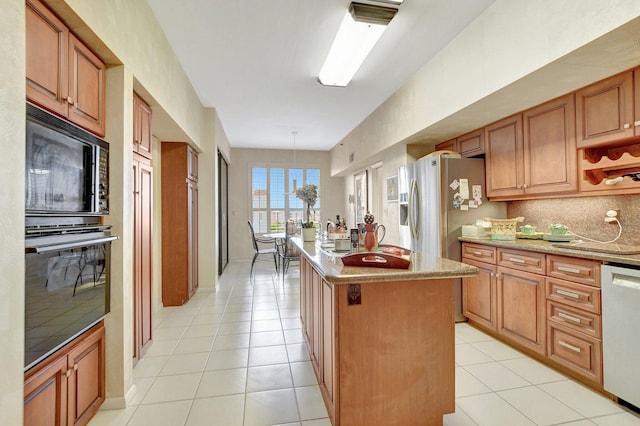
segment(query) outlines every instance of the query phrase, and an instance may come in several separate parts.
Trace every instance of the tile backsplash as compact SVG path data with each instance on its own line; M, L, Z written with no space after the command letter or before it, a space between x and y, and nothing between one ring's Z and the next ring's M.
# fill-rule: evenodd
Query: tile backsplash
M522 224L528 224L536 226L538 232L547 232L550 224L560 223L568 226L569 230L583 237L601 241L609 241L615 238L620 230L616 224L608 224L604 222L605 212L610 209L619 209L622 228L622 233L617 243L627 245L640 245L640 195L618 195L614 196L582 197L520 201L509 202L507 206L509 219L520 216L526 217Z

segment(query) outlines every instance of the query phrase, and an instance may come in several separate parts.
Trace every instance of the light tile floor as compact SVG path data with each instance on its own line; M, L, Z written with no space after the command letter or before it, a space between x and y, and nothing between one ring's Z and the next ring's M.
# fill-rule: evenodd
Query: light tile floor
M249 263L230 263L219 281L215 292L200 290L183 307L165 308L155 316L154 344L134 369L134 383L137 391L130 406L122 410L102 410L90 421L89 426L117 425L220 426L298 425L325 426L330 424L303 340L299 315L298 268L292 267L284 280L262 264L256 265L253 278L249 278ZM606 426L640 425L640 417L596 393L466 324L456 324L456 412L444 417L445 426L480 425L500 426L531 425L599 425Z

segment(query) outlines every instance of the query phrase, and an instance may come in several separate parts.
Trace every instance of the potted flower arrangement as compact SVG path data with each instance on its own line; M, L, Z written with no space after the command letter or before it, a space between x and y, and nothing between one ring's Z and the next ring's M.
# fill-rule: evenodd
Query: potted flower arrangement
M315 205L317 198L317 186L313 184L305 184L296 190L295 196L306 203L306 221L302 225L303 241L315 241L315 228L314 223L311 219L311 208Z

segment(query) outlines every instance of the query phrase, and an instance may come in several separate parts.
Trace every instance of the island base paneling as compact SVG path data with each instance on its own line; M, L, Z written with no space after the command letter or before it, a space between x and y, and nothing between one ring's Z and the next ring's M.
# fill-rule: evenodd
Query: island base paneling
M454 297L453 278L406 281L365 282L356 284L335 284L328 281L313 266L309 260L303 257L301 271L301 296L304 334L317 378L333 425L442 425L442 415L455 411ZM313 290L322 282L320 293ZM359 297L353 297L355 291L359 291Z

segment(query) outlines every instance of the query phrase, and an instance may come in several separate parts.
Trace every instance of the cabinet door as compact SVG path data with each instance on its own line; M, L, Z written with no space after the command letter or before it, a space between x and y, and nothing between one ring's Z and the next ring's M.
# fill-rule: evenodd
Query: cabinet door
M545 295L545 276L504 268L498 266L497 294L498 304L497 308L498 332L508 338L522 345L543 355L546 353L545 342L545 324L546 318Z
M576 109L577 147L582 148L600 145L634 136L633 118L633 77L632 72L627 72L599 82L576 92Z
M312 363L317 372L317 377L323 377L322 362L322 341L323 337L322 332L322 279L320 275L317 271L313 270L311 283L312 297L312 320L313 326L312 337L311 360Z
M66 374L68 370L67 365L67 357L63 356L50 362L45 361L47 364L36 372L32 374L29 372L24 385L24 426L39 426L49 425L62 426L67 424L67 384L68 382Z
M524 180L523 163L522 120L522 116L518 114L493 124L485 128L486 181L488 197L500 197L518 195L523 194L523 184Z
M68 423L72 425L79 424L86 424L98 409L105 399L105 334L104 327L100 327L87 335L80 344L71 350L68 355L68 369L74 372L69 376L68 391Z
M143 156L150 159L152 158L152 139L151 126L152 114L151 109L147 103L134 93L134 151Z
M456 138L451 140L445 141L435 145L435 149L436 151L443 150L458 152L458 146Z
M68 90L68 70L67 49L69 37L68 28L51 12L37 0L27 0L26 5L26 94L28 99L51 111L63 116L67 116L68 108L67 100Z
M463 258L463 262L470 265L475 266L479 269L479 274L476 276L462 278L463 314L473 321L494 331L497 325L496 308L497 301L495 276L496 270L496 266Z
M322 385L327 395L329 402L334 403L334 397L335 393L334 386L335 381L334 377L335 373L335 352L334 348L335 338L335 316L334 287L323 279L322 284L322 332L323 336L322 341L322 348L323 354L322 358L323 366L322 365L323 376ZM334 417L334 413L329 413L330 418Z
M70 105L68 114L71 121L101 136L105 135L105 75L106 69L105 64L72 34L69 34L69 91Z
M198 287L198 191L197 184L187 180L188 192L188 248L188 267L189 271L188 284L188 292L190 298Z
M457 143L459 151L462 157L471 157L483 154L485 153L484 140L484 129L480 129L473 132L471 132L457 138Z
M569 192L577 190L577 165L575 131L575 108L574 95L571 94L523 112L524 138L524 182L523 186L526 194L535 194Z
M139 161L134 161L134 271L134 359L140 359L144 354L152 342L152 251L153 187L153 170L151 166Z

